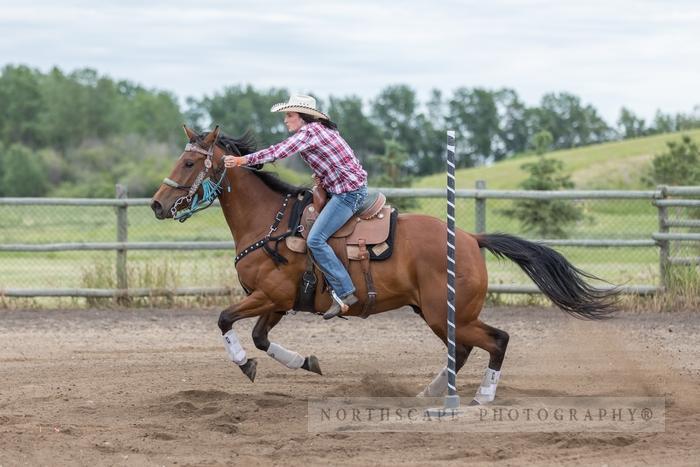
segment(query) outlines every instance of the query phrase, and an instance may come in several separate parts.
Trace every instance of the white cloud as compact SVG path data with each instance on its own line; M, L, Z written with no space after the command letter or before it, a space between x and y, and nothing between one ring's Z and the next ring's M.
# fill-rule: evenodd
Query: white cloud
M151 1L122 0L118 2L70 1L33 1L31 6L0 0L0 55L3 63L24 63L46 70L55 64L65 70L88 66L118 79L129 79L153 88L169 89L182 97L211 94L229 85L250 83L262 87L286 87L293 91L314 91L321 96L357 94L369 99L387 84L407 83L426 96L432 87L448 92L459 86L512 87L529 103L534 105L545 92L569 91L595 106L612 123L623 104L649 119L658 107L667 112L689 111L700 102L695 88L700 79L700 27L700 5L693 1L602 0L563 2L501 0L493 2L461 1L377 1L357 0L353 2L303 1Z

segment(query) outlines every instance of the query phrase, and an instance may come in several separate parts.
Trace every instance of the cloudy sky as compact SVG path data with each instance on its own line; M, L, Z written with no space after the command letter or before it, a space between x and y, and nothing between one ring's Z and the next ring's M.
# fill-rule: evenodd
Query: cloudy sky
M22 63L46 71L55 65L66 71L88 66L117 79L128 79L148 87L170 90L180 97L210 95L228 85L249 83L257 87L284 87L297 92L313 92L321 97L356 94L368 100L387 84L408 83L424 98L432 87L448 93L460 86L515 89L528 104L535 105L545 92L569 91L596 107L611 124L616 120L622 105L649 119L659 107L666 112L690 112L700 101L700 3L696 0L604 0L551 1L527 0L465 1L299 0L287 1L245 0L60 1L34 0L25 2L0 0L0 65Z

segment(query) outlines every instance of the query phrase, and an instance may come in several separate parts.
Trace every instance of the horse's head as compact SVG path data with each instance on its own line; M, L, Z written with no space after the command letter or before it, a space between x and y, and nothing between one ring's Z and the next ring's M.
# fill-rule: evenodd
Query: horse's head
M176 163L169 177L165 178L152 199L151 207L158 219L173 218L184 221L197 211L210 205L218 195L222 187L221 184L226 172L222 161L224 150L216 145L219 137L219 127L202 137L185 125L184 129L189 141Z

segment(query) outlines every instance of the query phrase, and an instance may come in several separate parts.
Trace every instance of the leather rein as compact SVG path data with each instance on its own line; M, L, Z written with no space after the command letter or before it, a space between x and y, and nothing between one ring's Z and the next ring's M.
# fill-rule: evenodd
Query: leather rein
M171 208L171 212L173 219L183 222L196 213L211 206L223 189L223 182L226 172L225 166L215 172L222 171L217 182L213 182L211 178L207 176L213 164L212 160L214 148L216 144L216 141L210 145L208 150L204 150L196 144L192 143L188 143L185 147L184 152L194 152L205 155L204 166L191 185L184 185L167 177L163 179L162 183L173 188L181 190L187 190L187 195L181 197L176 200ZM186 209L178 210L179 205L186 203ZM198 191L201 185L203 192L201 199L199 197ZM240 156L240 151L234 145L234 149ZM230 192L230 183L228 189Z
M211 206L223 189L222 185L226 172L225 166L221 170L221 175L216 183L206 176L212 167L213 149L217 142L210 144L209 150L205 150L193 143L188 143L185 147L184 152L194 152L205 155L204 166L191 185L184 185L167 177L163 179L162 183L173 188L187 191L187 195L178 198L171 209L173 219L183 222L196 213ZM285 264L289 261L279 253L279 243L287 237L295 234L303 229L299 224L278 236L273 236L284 216L287 206L292 195L286 193L281 208L277 213L268 233L264 238L246 248L235 257L234 265L250 253L260 248L264 249L276 265ZM230 147L240 156L240 150L234 145ZM187 202L186 208L181 210L177 209L179 205ZM199 199L198 189L202 186L203 196ZM269 242L274 242L274 249L269 246ZM230 191L230 183L227 190Z

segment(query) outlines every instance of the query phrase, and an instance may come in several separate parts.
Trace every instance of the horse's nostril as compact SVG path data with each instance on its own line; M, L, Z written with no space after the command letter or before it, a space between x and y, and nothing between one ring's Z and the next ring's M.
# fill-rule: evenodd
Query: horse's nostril
M154 200L151 204L151 207L154 212L156 215L157 216L161 216L163 211L162 205L157 201Z

